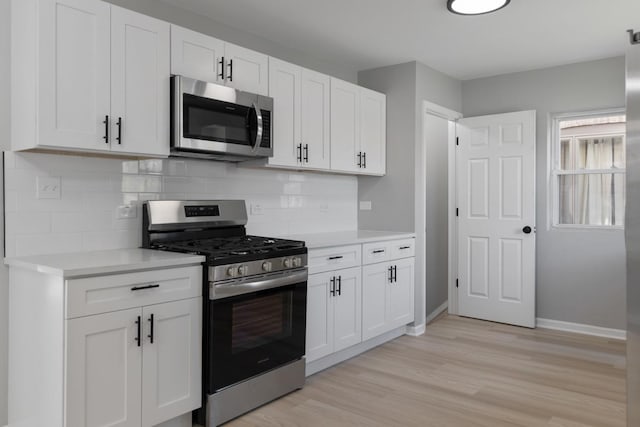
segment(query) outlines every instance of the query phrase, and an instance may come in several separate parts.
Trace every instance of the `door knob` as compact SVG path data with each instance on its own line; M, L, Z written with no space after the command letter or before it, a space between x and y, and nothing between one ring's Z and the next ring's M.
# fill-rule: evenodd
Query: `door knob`
M522 231L526 234L530 234L532 232L532 228L529 226L525 226Z

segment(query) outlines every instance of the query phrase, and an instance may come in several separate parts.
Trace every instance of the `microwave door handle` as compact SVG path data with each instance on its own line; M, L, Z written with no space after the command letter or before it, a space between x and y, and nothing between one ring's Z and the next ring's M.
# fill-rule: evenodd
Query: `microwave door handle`
M259 148L261 140L262 140L263 132L263 121L261 111L257 104L253 102L253 107L256 113L257 121L257 127L256 138L254 146L252 150L254 152Z

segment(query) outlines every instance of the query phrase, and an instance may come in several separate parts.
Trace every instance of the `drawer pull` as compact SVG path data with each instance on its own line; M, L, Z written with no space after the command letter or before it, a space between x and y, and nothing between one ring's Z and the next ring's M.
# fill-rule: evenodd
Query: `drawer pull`
M381 250L375 250L371 253L377 254L379 253L383 253L386 251L383 249L379 249Z
M158 288L160 287L160 284L151 284L153 285L137 286L133 287L132 286L131 291L136 291L149 289Z
M402 250L409 249L412 247L410 246L403 246L398 249Z
M333 257L329 257L328 260L334 260L341 259L344 257L342 256L331 256Z

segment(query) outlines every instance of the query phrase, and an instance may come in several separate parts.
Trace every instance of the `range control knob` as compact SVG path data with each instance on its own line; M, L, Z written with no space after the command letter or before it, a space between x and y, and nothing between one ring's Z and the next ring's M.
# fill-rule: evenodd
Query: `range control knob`
M266 272L268 272L272 271L272 263L268 261L267 261L262 264L262 270Z
M283 262L284 267L287 268L291 268L293 265L292 259L290 258L285 258Z
M297 268L302 266L302 259L300 257L296 257L294 258L293 259L293 266Z
M240 265L237 270L239 275L246 275L248 272L248 267L245 265Z
M236 277L238 270L234 267L229 267L227 270L227 275L231 277Z

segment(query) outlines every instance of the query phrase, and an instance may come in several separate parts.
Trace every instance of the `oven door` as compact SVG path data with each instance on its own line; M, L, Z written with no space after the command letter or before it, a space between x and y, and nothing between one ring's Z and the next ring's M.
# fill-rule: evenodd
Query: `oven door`
M174 132L172 133L174 149L206 153L228 154L252 157L272 156L271 125L272 98L270 98L236 90L232 88L186 78L181 76L173 76L172 80L173 90L173 120Z
M209 394L301 358L305 355L307 275L306 269L283 281L290 283L278 286L271 280L266 289L258 289L261 285L251 284L237 285L249 289L256 289L248 293L241 293L212 300L210 310L210 371ZM297 277L296 282L291 284L292 277Z

